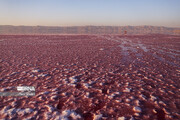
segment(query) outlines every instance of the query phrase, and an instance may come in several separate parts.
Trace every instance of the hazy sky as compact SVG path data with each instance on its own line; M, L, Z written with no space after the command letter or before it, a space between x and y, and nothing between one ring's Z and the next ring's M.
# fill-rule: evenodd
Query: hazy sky
M120 26L131 25L135 26L142 25L165 26L172 27L180 27L180 0L0 0L0 25L31 25L35 26L35 25L58 26L69 26L92 25L107 25Z

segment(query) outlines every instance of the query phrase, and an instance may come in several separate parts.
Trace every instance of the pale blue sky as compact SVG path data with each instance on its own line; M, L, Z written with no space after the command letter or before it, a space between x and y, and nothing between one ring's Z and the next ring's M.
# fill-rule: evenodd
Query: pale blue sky
M70 26L93 25L102 25L107 26L105 25L121 26L130 25L134 26L143 25L164 26L171 27L180 27L180 0L0 0L0 25L31 25L36 26L34 25L57 26Z

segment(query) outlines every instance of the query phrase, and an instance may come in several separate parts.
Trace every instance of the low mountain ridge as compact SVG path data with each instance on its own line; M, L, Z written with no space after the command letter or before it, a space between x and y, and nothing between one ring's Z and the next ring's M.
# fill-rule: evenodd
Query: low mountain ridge
M180 35L180 28L174 28L158 26L70 26L66 27L58 26L18 26L4 25L0 25L0 34L3 35L16 34L14 35L23 34L27 35L30 34L119 34L121 35L126 34L131 35L148 34L165 34Z

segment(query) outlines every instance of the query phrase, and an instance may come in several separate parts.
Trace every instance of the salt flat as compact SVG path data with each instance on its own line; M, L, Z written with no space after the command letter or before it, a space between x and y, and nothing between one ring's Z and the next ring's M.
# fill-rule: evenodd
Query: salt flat
M16 86L35 86L36 96L0 96L0 119L48 119L53 120L68 119L104 120L108 119L131 120L135 119L152 120L158 119L175 120L180 119L180 100L179 102L180 92L179 73L180 67L180 36L166 35L132 35L130 36L110 35L28 35L0 35L0 92L8 92L16 91Z

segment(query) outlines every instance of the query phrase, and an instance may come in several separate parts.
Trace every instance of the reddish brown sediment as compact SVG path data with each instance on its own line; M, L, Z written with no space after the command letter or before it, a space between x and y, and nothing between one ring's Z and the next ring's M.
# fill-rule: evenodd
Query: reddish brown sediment
M101 35L18 35L0 35L0 92L8 92L17 91L15 86L34 86L36 90L36 96L0 96L0 119L49 119L53 120L64 119L96 119L94 120L103 119L131 119L155 120L157 119L176 120L180 119L180 100L180 85L179 81L180 69L180 36L166 35L139 35L137 36Z

